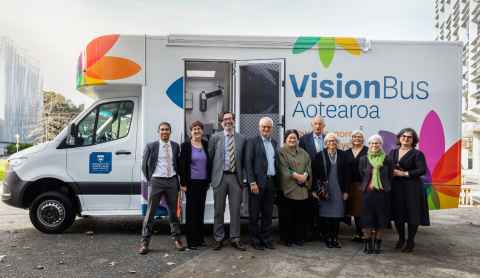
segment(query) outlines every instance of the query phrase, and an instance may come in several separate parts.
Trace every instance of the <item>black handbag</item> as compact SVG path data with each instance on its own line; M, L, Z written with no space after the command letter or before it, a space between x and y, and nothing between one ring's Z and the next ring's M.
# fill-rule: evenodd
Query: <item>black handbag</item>
M323 151L321 153L322 158L325 176L324 180L319 180L317 181L317 185L318 189L317 194L320 200L327 200L329 199L328 184L328 172L327 168L325 155Z

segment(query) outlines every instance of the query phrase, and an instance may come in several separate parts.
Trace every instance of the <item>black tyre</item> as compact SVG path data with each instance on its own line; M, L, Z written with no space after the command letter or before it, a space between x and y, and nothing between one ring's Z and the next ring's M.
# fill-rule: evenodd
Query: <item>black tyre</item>
M61 233L72 225L75 219L75 213L73 203L69 197L59 192L51 191L42 194L35 198L30 207L29 213L31 221L35 228L42 232L52 234L57 233Z

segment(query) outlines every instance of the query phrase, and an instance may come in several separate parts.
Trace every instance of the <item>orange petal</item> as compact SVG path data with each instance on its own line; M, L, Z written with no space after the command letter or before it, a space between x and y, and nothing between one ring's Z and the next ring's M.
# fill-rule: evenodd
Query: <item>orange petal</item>
M358 39L347 37L336 37L335 40L337 45L340 45L347 51L351 54L355 56L359 56L361 53L361 48L357 40Z
M451 146L448 150L440 159L434 169L432 176L432 184L445 184L453 180L459 179L460 175L460 170L461 140L458 140L455 144ZM459 185L459 182L454 182Z
M103 57L113 46L119 38L119 35L106 35L94 39L87 45L86 52L86 68L90 67Z
M125 58L108 56L105 56L92 66L87 69L86 75L97 78L107 80L114 80L126 78L135 74L139 72L141 69L140 65L130 60Z
M438 196L440 204L440 209L457 208L458 208L459 199L458 197L459 195L457 194L456 196L448 195L438 192Z

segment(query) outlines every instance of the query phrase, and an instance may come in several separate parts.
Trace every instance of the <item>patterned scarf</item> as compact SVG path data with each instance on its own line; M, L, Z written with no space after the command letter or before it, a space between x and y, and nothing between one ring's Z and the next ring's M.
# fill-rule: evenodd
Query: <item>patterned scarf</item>
M369 163L371 164L373 168L371 181L370 186L371 189L376 190L383 190L383 186L381 182L380 169L383 165L383 163L385 159L385 154L382 149L375 153L369 151L367 156L368 158Z

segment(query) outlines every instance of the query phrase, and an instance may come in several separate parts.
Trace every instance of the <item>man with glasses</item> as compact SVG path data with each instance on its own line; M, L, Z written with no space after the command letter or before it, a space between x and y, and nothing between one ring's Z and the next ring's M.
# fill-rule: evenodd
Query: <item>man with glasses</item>
M273 129L273 122L271 118L267 117L262 117L259 122L259 131L260 135L248 140L245 155L245 167L247 175L247 181L250 187L249 198L249 217L250 223L249 228L251 243L254 249L260 250L264 250L264 248L275 249L271 239L272 227L272 214L273 210L274 194L276 190L275 179L276 171L275 166L275 162L277 154L277 142L271 137ZM261 225L259 226L258 220L261 214Z
M240 211L243 187L242 183L243 179L243 158L246 139L240 134L235 132L234 126L235 120L235 115L231 112L224 112L219 115L219 119L224 130L216 133L212 136L209 142L209 156L212 160L212 167L211 184L214 196L214 235L215 243L214 250L220 250L223 246L223 242L225 238L224 223L224 214L227 195L228 196L230 217L230 237L231 245L238 250L243 251L247 250L240 244Z
M144 220L142 230L142 240L139 254L144 255L149 252L149 245L155 216L162 194L165 194L168 207L171 235L174 240L175 246L178 251L184 251L185 249L180 239L181 234L179 220L176 215L177 203L177 197L179 189L178 170L180 149L178 144L170 140L171 128L169 122L161 122L158 127L159 139L148 144L145 149L142 162L142 171L149 184L148 208Z

